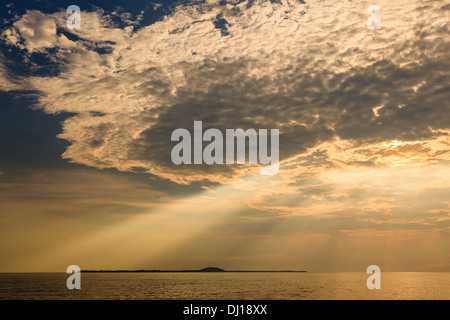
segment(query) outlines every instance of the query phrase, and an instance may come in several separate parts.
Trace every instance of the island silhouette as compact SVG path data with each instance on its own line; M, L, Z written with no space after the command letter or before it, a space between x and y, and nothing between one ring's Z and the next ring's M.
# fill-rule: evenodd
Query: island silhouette
M192 273L197 272L213 273L220 272L307 272L303 270L226 270L216 267L208 267L198 270L81 270L81 272L90 273L102 272L107 273L122 273L133 272L137 273L152 272L160 272L164 273L171 272L188 272Z

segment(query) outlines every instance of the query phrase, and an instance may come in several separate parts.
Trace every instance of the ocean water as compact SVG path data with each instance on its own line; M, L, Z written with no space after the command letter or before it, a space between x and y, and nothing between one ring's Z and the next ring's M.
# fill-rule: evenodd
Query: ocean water
M369 275L365 273L259 273L81 273L81 290L70 290L66 288L67 273L0 273L0 299L100 299L104 300L109 299L190 300L216 299L221 300L292 300L317 299L450 299L450 273L407 273L387 272L381 273L381 290L369 290L366 286L366 281Z

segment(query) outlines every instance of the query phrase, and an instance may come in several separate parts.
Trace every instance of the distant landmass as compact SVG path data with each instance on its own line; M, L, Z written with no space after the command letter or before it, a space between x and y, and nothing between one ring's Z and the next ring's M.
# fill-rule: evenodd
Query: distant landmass
M163 273L172 272L307 272L303 270L294 271L296 270L226 270L216 267L207 267L199 270L81 270L81 272L90 273L102 272L107 273L127 273L136 272L140 273L147 272L165 272Z
M226 271L220 268L214 267L207 267L198 271L201 272L226 272Z

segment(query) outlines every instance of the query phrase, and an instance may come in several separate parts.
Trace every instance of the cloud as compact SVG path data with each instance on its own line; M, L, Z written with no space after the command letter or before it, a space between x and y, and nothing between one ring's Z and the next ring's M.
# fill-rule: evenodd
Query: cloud
M32 219L38 219L35 215L27 212L37 212L47 219L62 217L77 217L81 219L89 219L93 221L109 215L121 218L136 213L149 212L170 203L175 199L168 196L165 192L154 189L146 182L138 181L126 176L115 173L95 171L88 169L81 169L65 170L61 169L39 170L22 169L17 172L5 169L5 173L0 170L0 188L6 197L0 204L4 213L3 219L17 215L24 215Z
M117 15L132 25L131 17L121 12L107 13L101 10L82 13L82 29L69 31L65 25L66 15L63 11L48 15L30 10L15 23L5 36L11 44L22 45L13 38L20 33L28 51L43 50L48 46L54 46L55 51L47 55L61 66L57 77L44 77L31 76L23 81L30 87L43 93L39 99L40 107L47 113L69 112L77 114L66 120L60 137L71 142L63 157L73 162L99 168L115 168L124 172L139 167L149 173L180 183L203 181L227 183L257 172L258 168L246 166L175 166L170 162L171 132L178 128L192 129L193 120L202 120L205 127L224 128L280 128L281 175L291 159L302 159L312 153L327 149L327 166L356 165L381 165L383 160L397 161L392 152L375 151L377 145L386 141L407 141L409 146L395 151L401 158L416 153L432 157L430 153L417 147L422 143L438 145L445 137L450 122L448 109L449 57L448 12L440 10L444 2L381 1L382 30L369 30L365 27L367 0L359 3L310 1L306 4L301 1L230 1L225 5L216 1L182 3L160 21L135 31L115 26L110 15ZM42 24L38 30L31 32L32 28L39 20ZM295 175L303 174L305 166L300 165ZM309 159L320 166L323 160ZM55 36L55 24L60 32Z
M17 45L21 45L19 35L24 41L23 47L30 51L40 51L45 48L53 47L56 43L56 24L54 19L37 10L30 10L17 21L13 24L13 28L5 31L5 35L8 41Z

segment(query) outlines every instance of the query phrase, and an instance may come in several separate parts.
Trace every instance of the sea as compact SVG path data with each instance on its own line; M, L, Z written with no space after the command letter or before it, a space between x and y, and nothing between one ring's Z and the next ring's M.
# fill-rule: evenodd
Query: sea
M66 282L69 274L61 273L0 273L0 300L24 300L173 300L354 300L379 300L450 299L450 273L427 272L382 272L381 277L381 288L369 290L366 284L367 279L370 275L363 273L285 273L281 272L265 273L214 272L180 273L173 272L147 273L81 273L81 289L67 289Z

